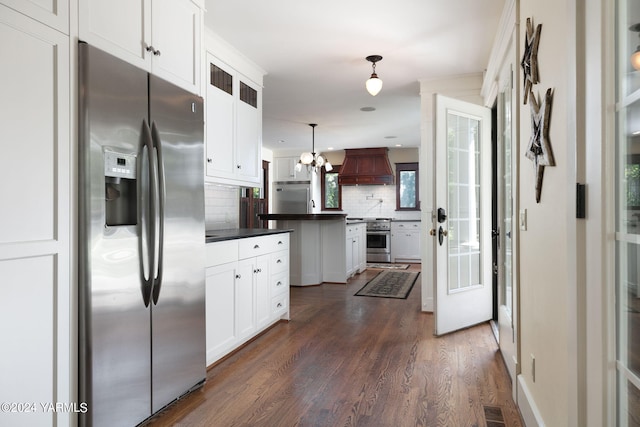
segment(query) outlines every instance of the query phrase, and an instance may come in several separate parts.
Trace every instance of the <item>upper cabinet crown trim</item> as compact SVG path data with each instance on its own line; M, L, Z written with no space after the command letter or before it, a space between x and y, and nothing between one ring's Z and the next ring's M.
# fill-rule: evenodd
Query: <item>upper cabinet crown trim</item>
M231 67L238 71L260 87L263 88L263 77L268 73L254 62L248 58L225 40L208 28L205 28L205 45L207 52L222 60Z

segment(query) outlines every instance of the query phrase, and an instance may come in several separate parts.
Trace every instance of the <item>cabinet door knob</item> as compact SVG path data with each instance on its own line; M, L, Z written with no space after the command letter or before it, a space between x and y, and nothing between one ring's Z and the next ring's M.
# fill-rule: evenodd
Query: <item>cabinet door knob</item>
M236 279L240 279L241 277L241 275L240 274L236 274L235 278L236 276Z
M278 281L276 285L277 287L282 285L282 282L280 281Z
M149 45L144 49L148 52L153 52L156 50L152 47L154 46Z
M254 249L259 249L260 247L257 243L255 246L254 244Z
M207 158L207 162L210 163L212 163L212 158Z
M281 245L284 243L282 241L277 241L279 242L276 244Z
M239 165L236 165L237 169L241 169L241 165L237 164Z
M155 50L153 53L154 56L160 56L161 54L162 53L158 50Z
M282 303L278 303L277 306L277 308L281 308L282 307Z
M279 264L280 263L282 263L282 261L283 260L279 259L275 262Z

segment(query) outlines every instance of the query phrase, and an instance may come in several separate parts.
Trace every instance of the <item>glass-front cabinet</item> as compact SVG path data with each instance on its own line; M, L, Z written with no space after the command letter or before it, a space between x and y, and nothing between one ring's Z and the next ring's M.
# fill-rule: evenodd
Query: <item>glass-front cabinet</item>
M617 376L616 417L618 426L640 426L640 53L634 55L640 44L640 2L636 0L617 0L616 19L616 92L615 96L616 122L615 148L616 164L615 172L616 192L615 218L616 240L616 370Z

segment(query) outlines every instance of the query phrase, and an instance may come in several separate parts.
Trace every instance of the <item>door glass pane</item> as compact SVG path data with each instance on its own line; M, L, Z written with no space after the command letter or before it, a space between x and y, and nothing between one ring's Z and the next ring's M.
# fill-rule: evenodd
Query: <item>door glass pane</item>
M499 99L501 119L500 121L501 125L500 131L501 135L501 181L502 192L499 206L502 211L500 216L502 220L500 227L500 246L502 251L503 271L500 284L501 302L506 308L507 312L511 314L513 301L512 290L512 225L513 207L512 184L512 138L511 105L512 93L511 84L507 84Z
M448 290L453 292L481 284L480 265L480 183L479 179L480 161L480 152L479 141L480 123L478 119L464 116L448 111L447 118L448 200L448 247L449 269Z
M640 226L640 73L631 66L630 58L640 43L638 32L629 28L640 21L640 3L636 0L617 0L617 12L616 111L616 166L615 170L616 196L616 331L617 385L617 426L640 426Z

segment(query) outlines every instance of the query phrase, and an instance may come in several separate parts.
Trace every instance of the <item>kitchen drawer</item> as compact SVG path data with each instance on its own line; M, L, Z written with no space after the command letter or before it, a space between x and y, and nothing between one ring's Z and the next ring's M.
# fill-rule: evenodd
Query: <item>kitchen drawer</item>
M276 252L271 254L270 261L270 274L281 273L279 272L289 271L289 251L287 250Z
M239 240L230 240L228 241L215 242L206 244L206 266L209 267L239 260L238 259L238 244Z
M421 221L405 221L403 222L392 222L391 226L393 231L394 230L406 230L404 231L413 230L419 230L421 225Z
M282 233L284 234L277 234L243 239L239 240L239 259L244 259L258 256L282 250L289 249L289 243L288 234Z
M273 251L282 251L287 250L288 252L289 246L289 233L281 233L283 234L278 234L270 237L273 237L272 245L273 243Z
M288 309L288 293L283 293L283 294L276 296L271 299L272 313L274 317L280 316L285 313Z
M270 281L271 283L271 295L274 297L281 294L289 291L289 272L287 271L276 275L273 275Z

